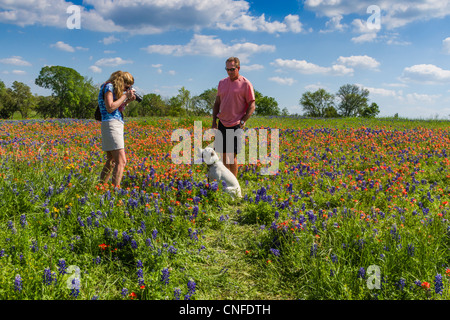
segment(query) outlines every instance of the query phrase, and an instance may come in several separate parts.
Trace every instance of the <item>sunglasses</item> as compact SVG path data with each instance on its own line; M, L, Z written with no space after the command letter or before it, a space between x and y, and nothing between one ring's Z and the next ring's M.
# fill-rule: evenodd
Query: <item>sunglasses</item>
M226 68L224 69L228 72L233 72L237 69L239 68L236 67L234 68Z

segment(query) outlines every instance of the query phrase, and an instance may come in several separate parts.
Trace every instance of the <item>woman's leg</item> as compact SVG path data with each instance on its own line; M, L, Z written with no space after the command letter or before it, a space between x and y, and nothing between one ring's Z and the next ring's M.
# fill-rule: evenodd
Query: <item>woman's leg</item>
M112 154L113 160L115 164L113 172L112 180L112 184L115 186L120 186L123 175L124 170L126 163L126 158L125 149L118 149L120 150L116 150L112 151Z
M112 170L113 169L115 165L113 157L112 151L106 151L107 159L101 173L100 178L101 183L107 183L109 180L111 176Z

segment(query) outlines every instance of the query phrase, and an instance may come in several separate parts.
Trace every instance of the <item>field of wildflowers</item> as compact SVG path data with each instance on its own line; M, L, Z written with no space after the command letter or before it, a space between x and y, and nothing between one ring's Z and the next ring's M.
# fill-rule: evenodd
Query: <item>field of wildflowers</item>
M121 188L97 182L105 158L101 150L100 124L91 120L34 120L0 121L0 300L83 299L158 299L389 299L448 299L450 268L449 237L450 185L450 143L448 122L383 119L365 120L357 119L323 120L253 117L247 125L251 128L280 128L280 158L278 175L260 175L261 163L241 165L238 173L244 198L238 202L223 195L221 185L207 180L206 169L203 165L175 165L171 159L172 148L171 133L178 128L192 129L195 119L153 118L127 120L125 131L128 161ZM207 129L211 119L202 117L203 129Z

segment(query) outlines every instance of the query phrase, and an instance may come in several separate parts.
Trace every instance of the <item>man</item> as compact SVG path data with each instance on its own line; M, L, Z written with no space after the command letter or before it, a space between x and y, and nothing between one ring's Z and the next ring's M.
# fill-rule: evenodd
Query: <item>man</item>
M218 129L222 134L222 144L218 145L216 137L216 150L222 153L223 164L237 177L238 166L237 163L237 155L240 151L241 147L241 140L234 135L240 131L235 133L236 130L241 129L241 133L247 121L255 110L255 96L253 86L246 78L239 74L240 68L240 60L235 57L230 57L226 62L226 70L229 76L223 79L219 82L217 95L213 110L213 116L212 129ZM227 130L229 138L234 137L233 141L227 140ZM217 126L217 119L219 119L219 123Z

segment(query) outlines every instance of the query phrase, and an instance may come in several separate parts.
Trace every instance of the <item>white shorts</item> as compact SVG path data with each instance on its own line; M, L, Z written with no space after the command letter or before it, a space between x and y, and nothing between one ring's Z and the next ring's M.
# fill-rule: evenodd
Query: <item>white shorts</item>
M118 120L112 120L108 121L101 121L102 147L102 151L111 151L115 150L124 149L124 124Z

